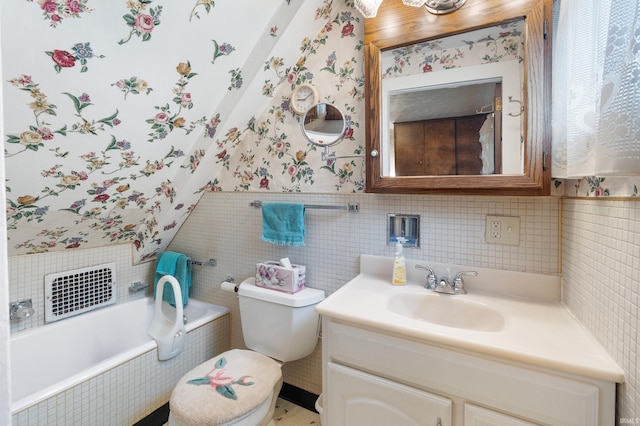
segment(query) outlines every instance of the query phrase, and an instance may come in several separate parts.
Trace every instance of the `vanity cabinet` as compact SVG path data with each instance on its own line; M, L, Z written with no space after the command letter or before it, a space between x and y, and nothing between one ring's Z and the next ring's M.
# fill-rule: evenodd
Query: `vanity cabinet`
M331 407L328 418L325 424L334 425L366 425L370 426L379 425L412 426L424 425L435 426L451 426L452 400L365 372L333 363L327 363L329 380L332 386L332 391L328 393L328 402Z
M323 387L324 391L323 424L334 426L420 425L485 426L567 425L584 426L609 425L615 422L615 383L560 371L546 369L457 349L446 348L334 319L324 315L323 320Z

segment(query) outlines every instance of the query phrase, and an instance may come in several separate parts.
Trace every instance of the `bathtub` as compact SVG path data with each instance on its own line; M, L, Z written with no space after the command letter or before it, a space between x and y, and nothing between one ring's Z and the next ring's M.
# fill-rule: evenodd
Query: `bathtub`
M53 398L92 380L94 384L85 386L78 396L85 399L93 388L97 401L82 403L91 406L88 411L97 409L96 405L109 396L109 389L105 390L105 382L120 393L126 393L126 387L143 386L163 375L166 369L172 376L162 384L155 384L143 389L145 395L165 386L156 407L151 407L149 412L166 402L173 383L184 373L200 362L213 356L211 343L203 352L200 337L192 337L195 331L221 317L226 317L226 331L205 331L205 340L208 334L221 334L222 346L228 346L228 317L226 308L191 299L185 309L187 336L183 352L172 360L161 362L157 360L156 342L147 335L146 331L152 317L154 307L153 298L143 298L107 307L23 332L13 333L10 339L11 372L12 378L12 413L16 424L16 414L43 403L51 408ZM199 351L203 353L196 359L181 366L190 355L188 351ZM134 361L133 367L121 373L111 373L116 369ZM130 376L140 369L144 370L139 384ZM57 405L69 406L67 399L74 396L66 395L62 402L58 401ZM124 389L116 383L122 375ZM228 347L214 348L215 355ZM109 416L110 407L108 403L103 415ZM69 417L60 420L60 424L70 421ZM144 354L149 361L139 361ZM45 424L56 424L49 418ZM131 416L122 422L133 421ZM125 402L130 405L132 395ZM55 413L59 418L63 413Z

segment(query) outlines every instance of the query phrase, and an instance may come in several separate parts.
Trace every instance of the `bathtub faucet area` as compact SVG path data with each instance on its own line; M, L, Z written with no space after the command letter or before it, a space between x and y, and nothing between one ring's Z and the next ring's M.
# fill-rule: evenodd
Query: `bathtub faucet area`
M149 287L149 285L147 284L142 283L141 281L139 281L132 283L129 287L129 291L132 293L143 291Z
M10 320L22 320L30 318L34 315L35 311L33 307L32 299L27 299L10 303Z
M227 308L192 299L183 313L190 318L185 330L189 337L185 339L185 347L179 357L174 358L171 369L159 361L157 344L146 332L154 313L155 304L153 297L144 297L99 309L53 323L12 334L10 343L12 383L12 406L13 424L48 425L134 424L158 407L157 401L167 401L177 379L195 366L228 349L226 340L229 324ZM104 386L115 389L147 389L133 399L131 393L102 391ZM74 409L60 409L51 411L50 407L60 407L60 400L63 407L72 400ZM43 410L48 416L41 417Z

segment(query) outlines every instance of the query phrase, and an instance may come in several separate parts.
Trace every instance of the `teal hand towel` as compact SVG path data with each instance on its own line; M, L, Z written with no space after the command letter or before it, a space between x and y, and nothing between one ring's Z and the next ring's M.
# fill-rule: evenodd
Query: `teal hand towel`
M274 244L286 246L303 246L305 234L304 221L304 205L293 203L262 203L263 233L261 239Z
M187 305L188 301L189 290L191 285L191 265L187 256L176 252L168 251L157 254L155 279L154 282L154 298L156 293L158 281L165 275L171 275L175 277L180 284L183 307ZM163 300L175 307L175 300L171 285L169 283L165 283L163 295Z

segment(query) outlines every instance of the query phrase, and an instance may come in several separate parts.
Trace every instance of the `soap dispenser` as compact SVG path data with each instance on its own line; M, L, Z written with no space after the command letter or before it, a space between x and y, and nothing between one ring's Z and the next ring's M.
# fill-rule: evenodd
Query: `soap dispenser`
M402 237L397 237L396 249L394 262L393 269L393 279L392 281L393 285L402 285L406 284L406 268L405 261L403 253L403 244L406 240Z

